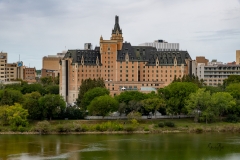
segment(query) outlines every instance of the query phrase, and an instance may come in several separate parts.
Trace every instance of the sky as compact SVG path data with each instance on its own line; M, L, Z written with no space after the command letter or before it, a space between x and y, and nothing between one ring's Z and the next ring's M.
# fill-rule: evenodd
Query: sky
M236 61L236 50L240 50L240 0L119 0L37 0L0 0L0 52L8 52L8 63L12 63L21 60L28 67L36 67L36 69L42 69L42 57L50 55L54 55L68 49L84 49L84 43L92 43L93 47L98 46L101 34L105 40L110 39L112 30L114 26L115 15L119 15L119 22L123 33L124 41L130 42L133 45L138 45L147 42L152 42L158 39L162 39L170 43L180 43L180 50L187 50L193 60L198 56L204 56L211 61L213 58L225 63Z

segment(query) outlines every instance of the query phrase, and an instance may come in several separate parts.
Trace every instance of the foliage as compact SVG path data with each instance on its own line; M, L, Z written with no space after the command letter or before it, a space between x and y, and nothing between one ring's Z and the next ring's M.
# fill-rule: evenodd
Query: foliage
M180 78L176 78L176 77L175 75L174 79L172 83L179 82L189 82L194 83L199 87L200 87L204 86L204 82L203 79L201 79L199 80L198 76L192 75L182 75L184 76Z
M226 113L228 109L236 105L236 101L235 100L231 95L230 93L226 92L217 92L212 95L212 100L213 106L217 108L217 110L216 114L217 112L220 118L222 116L225 111Z
M198 122L200 117L200 113L206 110L209 105L211 105L211 96L209 91L205 91L205 88L201 88L196 91L198 92L192 93L190 95L188 100L186 100L186 107L189 115L190 114L194 114L194 121L197 122Z
M59 132L71 132L72 127L73 128L72 124L58 124L56 127L56 131Z
M41 84L45 85L43 86L48 85L58 85L59 83L59 77L58 76L56 77L49 76L45 77L41 77L40 80Z
M65 110L66 106L65 102L61 96L60 95L56 95L48 94L40 98L39 99L39 105L43 110L43 115L44 117L48 117L50 120L54 117L58 117L60 113L64 110Z
M135 119L136 120L140 120L142 115L140 112L137 112L134 111L130 112L127 116L129 120Z
M203 86L205 87L201 87L205 89L205 91L209 91L212 96L213 93L222 92L223 90L223 88L219 86Z
M164 121L164 125L168 127L175 127L175 123L170 121L166 121L165 123Z
M47 85L49 86L45 86L45 89L46 93L51 94L59 94L59 85Z
M223 85L226 86L227 86L232 83L240 83L240 75L231 75L226 79L224 80Z
M185 102L188 98L190 94L196 92L196 91L198 88L199 87L195 84L190 82L174 82L167 86L162 89L160 89L158 90L158 94L166 100L167 106L167 112L171 114L175 114L178 113L178 114L187 112L185 107Z
M66 106L66 111L62 114L65 114L61 117L63 118L74 119L83 119L85 115L85 111L80 109L78 106L68 106L67 108Z
M50 132L51 126L51 125L48 121L44 120L46 121L41 121L37 123L34 130L41 133L42 134L44 134Z
M1 125L8 125L8 118L7 111L7 107L10 107L8 106L0 106L0 115Z
M46 94L46 91L41 84L37 83L32 83L34 84L28 84L23 86L22 91L21 89L22 94L30 93L34 92L38 92L42 95Z
M91 89L86 92L83 97L81 101L81 105L80 103L81 108L82 108L86 109L87 107L95 97L97 97L105 95L109 95L109 93L110 93L108 89L100 87L96 87L96 88Z
M115 99L120 103L124 103L128 105L129 102L134 100L136 101L140 101L146 98L147 94L141 93L143 92L135 91L123 91L125 92L121 92L119 95L115 96Z
M163 122L159 122L158 124L158 128L159 127L163 128L164 127L164 123Z
M23 96L21 92L17 90L7 89L3 89L5 90L0 90L0 105L9 105L9 106L14 104L15 103L21 103L23 99Z
M123 125L119 123L108 121L109 122L105 122L101 124L96 125L96 127L95 127L97 131L102 131L100 132L107 131L119 131L123 130Z
M39 92L34 92L26 94L22 97L24 97L24 100L22 104L23 108L28 110L29 116L29 118L34 120L38 120L43 118L43 108L39 105L38 101L41 96Z
M239 122L240 119L239 118L236 114L228 114L226 120L228 122L235 123Z
M156 111L160 109L162 107L163 109L166 105L165 101L163 100L165 99L159 98L155 97L157 98L151 98L145 99L141 102L143 102L143 106L144 108L147 112L151 112L155 114L153 115L156 115Z
M79 89L79 92L78 97L76 101L77 101L77 105L80 106L82 100L84 95L87 91L96 87L100 87L105 88L105 84L103 79L97 78L99 79L89 79L91 78L83 80Z
M22 108L22 105L16 103L15 105L7 107L6 110L8 123L13 127L20 127L18 126L26 127L28 124L27 115L28 117L28 112L27 110Z
M118 103L115 99L108 95L103 95L105 96L101 96L97 97L91 101L90 105L88 106L88 110L90 115L95 115L104 116L108 115L109 112L112 112L117 111Z
M231 83L226 87L226 91L230 93L233 97L239 100L240 100L240 83Z

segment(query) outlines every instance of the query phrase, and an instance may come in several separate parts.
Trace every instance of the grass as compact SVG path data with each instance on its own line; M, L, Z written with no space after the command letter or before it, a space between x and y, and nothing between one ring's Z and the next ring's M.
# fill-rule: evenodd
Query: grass
M136 131L146 133L175 132L191 132L195 133L214 132L240 132L240 123L217 122L208 124L202 123L194 123L193 119L156 119L158 120L153 119L147 120L134 121L124 120L56 120L48 121L50 125L49 126L49 131L46 133L60 133L83 132L134 132ZM24 130L27 132L36 132L36 128L39 121L31 121L28 127ZM0 132L8 132L12 131L10 126L0 126ZM165 125L162 128L157 125L160 123L166 124L166 122L174 123L174 127L169 127Z

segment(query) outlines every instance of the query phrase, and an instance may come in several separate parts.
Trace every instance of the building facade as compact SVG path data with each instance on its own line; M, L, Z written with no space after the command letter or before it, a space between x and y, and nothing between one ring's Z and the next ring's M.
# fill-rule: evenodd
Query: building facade
M55 77L59 75L60 65L59 66L60 62L59 64L60 61L64 56L66 52L64 51L61 53L57 53L57 55L52 55L44 56L42 60L42 64L41 77L46 77L48 76Z
M179 49L179 43L169 43L163 40L155 40L154 42L150 43L149 42L145 43L139 44L139 46L151 46L156 48L158 52L159 51L178 51Z
M24 67L23 70L23 80L28 82L29 83L35 83L36 81L36 70L34 66L34 68Z
M23 62L21 61L14 63L7 63L8 59L8 54L6 53L1 52L0 55L0 81L4 82L8 82L13 81L17 79L23 79Z
M236 50L236 64L238 64L239 66L240 62L240 50Z
M105 82L106 87L110 92L112 96L126 90L136 90L144 92L156 91L156 89L164 87L173 81L175 76L180 77L189 73L189 63L191 58L187 51L172 50L166 51L158 51L156 47L148 46L132 46L131 43L123 42L123 34L119 24L119 19L116 15L114 28L110 40L105 40L101 35L100 40L100 46L92 50L88 49L82 50L78 49L74 50L68 50L64 57L60 63L60 93L67 102L70 103L75 103L82 80L90 78L102 78Z

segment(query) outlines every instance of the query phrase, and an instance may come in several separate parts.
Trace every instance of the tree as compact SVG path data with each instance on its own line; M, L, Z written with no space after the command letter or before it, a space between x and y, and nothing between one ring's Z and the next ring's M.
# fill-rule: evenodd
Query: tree
M31 119L38 120L43 118L43 108L40 106L39 105L38 101L41 96L39 92L33 92L31 93L27 93L29 94L24 95L24 100L22 106L23 104L23 108L28 110L30 120Z
M166 105L165 101L163 100L165 99L155 98L147 98L149 99L145 99L141 102L143 102L143 106L146 111L154 113L154 115L156 115L156 111L160 109L161 108L165 107Z
M176 83L171 83L171 84L167 86L162 89L159 89L158 92L159 96L164 98L166 101L167 105L167 109L168 113L173 114L179 113L178 114L187 112L185 106L185 100L188 99L189 95L192 93L197 92L195 91L199 88L198 87L196 84L189 82L174 82Z
M104 96L97 97L92 101L88 107L87 106L90 115L92 115L103 116L103 117L107 115L111 112L117 111L118 107L118 103L115 99L108 95L104 95Z
M49 94L59 94L59 85L47 85L49 86L45 86L46 93Z
M204 87L205 91L210 91L211 96L213 93L222 92L223 91L222 87L218 86L204 86L203 89Z
M96 88L91 89L86 92L83 97L81 101L80 107L84 109L85 111L87 108L87 107L95 97L97 97L105 95L109 95L110 93L108 89L100 87L96 87Z
M105 84L103 80L104 79L97 78L99 79L92 79L88 78L90 79L83 80L81 85L79 89L79 91L78 98L76 99L78 107L79 106L80 106L82 99L84 95L87 91L96 87L100 87L105 88Z
M34 84L28 84L23 86L22 90L22 94L30 93L38 91L36 92L38 92L42 95L46 94L46 91L42 85L37 83L32 83Z
M40 98L39 99L39 106L43 109L43 113L44 117L48 117L51 120L54 116L57 117L58 117L59 114L65 110L66 106L66 104L63 98L59 95L56 95L48 94Z
M232 83L240 83L240 75L231 75L226 79L224 80L223 84L225 87Z
M27 115L28 117L28 112L25 108L24 110L21 105L16 103L15 105L11 106L6 108L7 117L9 124L13 127L20 127L18 126L26 127L28 124Z
M140 101L146 98L146 94L143 93L138 91L126 91L122 92L118 95L114 97L119 103L122 103L123 102L127 104L131 101L133 100L138 101Z
M8 124L8 120L7 111L6 112L7 107L10 107L5 105L4 106L0 106L0 116L1 124L3 125L7 125Z
M0 104L3 105L9 105L9 106L14 104L15 103L21 103L23 99L23 96L21 92L17 90L7 89L3 89L5 90L0 90Z
M235 100L231 95L230 93L226 92L217 92L212 95L212 104L216 109L217 107L217 112L219 117L222 118L220 117L224 114L223 113L228 111L228 109L236 105L236 101Z
M229 92L232 96L238 100L240 100L240 83L233 83L229 84L226 88L226 91Z
M205 91L205 88L202 88L197 90L197 92L189 94L189 99L186 100L186 107L189 115L190 114L194 114L194 120L195 122L199 122L200 118L200 114L205 111L209 106L210 108L211 102L211 96L209 91ZM206 117L206 121L207 123L207 119Z

